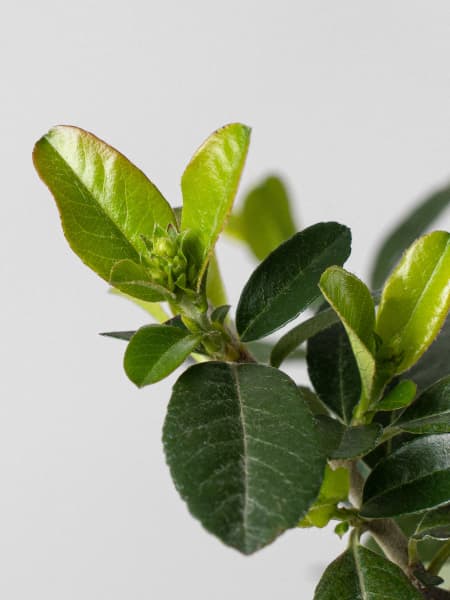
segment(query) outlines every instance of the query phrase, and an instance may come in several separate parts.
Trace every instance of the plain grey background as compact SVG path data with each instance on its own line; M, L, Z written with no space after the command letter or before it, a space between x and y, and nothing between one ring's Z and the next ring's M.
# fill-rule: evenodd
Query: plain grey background
M284 174L296 203L296 213L303 226L322 220L339 220L353 228L353 255L347 266L365 278L372 254L386 227L431 188L447 181L450 174L450 5L448 0L310 1L193 0L185 2L93 0L20 2L2 4L0 27L1 84L0 147L2 190L1 248L0 509L0 596L6 600L102 600L183 598L201 600L240 598L309 600L322 568L346 546L329 531L291 531L257 555L247 559L220 544L194 521L173 488L164 460L160 438L165 409L175 375L165 382L138 392L126 378L121 367L123 344L97 336L98 331L135 328L147 322L142 310L107 293L107 286L81 264L64 243L54 202L33 171L30 154L35 141L53 125L65 122L87 128L123 151L148 174L174 206L180 203L179 176L194 150L212 130L235 119L253 126L252 144L240 192L269 171ZM254 264L245 251L222 241L219 250L233 305ZM438 224L448 228L448 212Z

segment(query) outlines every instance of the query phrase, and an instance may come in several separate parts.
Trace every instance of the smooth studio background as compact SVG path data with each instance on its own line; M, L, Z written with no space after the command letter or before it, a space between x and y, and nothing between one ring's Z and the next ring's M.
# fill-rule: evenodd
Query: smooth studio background
M254 557L245 558L218 543L191 518L170 482L161 447L161 425L174 378L138 392L126 378L121 367L124 344L97 336L98 331L139 327L147 316L133 305L107 294L107 286L79 262L64 242L54 202L33 171L30 154L35 140L56 123L72 123L91 130L124 152L148 174L175 206L180 202L179 179L192 152L212 130L235 119L254 127L251 149L241 190L271 170L285 175L295 198L297 215L305 225L321 220L339 220L353 228L354 248L348 267L366 277L370 256L385 229L422 195L450 178L450 6L447 0L314 1L151 1L81 0L69 3L44 0L3 4L0 26L1 85L0 148L2 195L1 244L0 513L0 596L6 600L91 600L158 599L227 600L234 598L309 600L323 567L345 546L329 531L291 531ZM253 266L246 253L221 241L219 249L233 305ZM448 212L439 225L449 227Z

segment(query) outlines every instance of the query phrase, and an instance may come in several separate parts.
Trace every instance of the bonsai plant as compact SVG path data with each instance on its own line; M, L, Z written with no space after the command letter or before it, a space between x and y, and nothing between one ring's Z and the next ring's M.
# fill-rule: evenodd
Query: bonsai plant
M371 288L343 267L351 252L351 231L339 222L321 222L296 232L285 187L277 177L269 177L249 192L239 213L230 214L250 142L250 128L235 122L214 132L196 152L182 175L183 208L172 208L154 184L124 156L90 133L75 127L57 126L38 141L33 153L35 168L56 199L67 241L81 259L116 290L145 307L154 321L137 330L104 333L128 342L123 363L128 378L140 388L161 380L186 362L186 368L174 385L163 430L164 449L174 483L193 516L224 543L248 555L271 543L288 528L323 527L334 521L336 535L348 537L347 549L327 568L316 588L314 600L450 598L440 573L450 556L450 325L450 233L443 231L423 232L450 201L450 188L441 189L420 205L388 236L375 259ZM213 247L225 225L226 232L247 245L260 262L243 289L232 320ZM299 385L281 369L285 360L306 361L310 382ZM262 340L307 311L311 312L270 345Z

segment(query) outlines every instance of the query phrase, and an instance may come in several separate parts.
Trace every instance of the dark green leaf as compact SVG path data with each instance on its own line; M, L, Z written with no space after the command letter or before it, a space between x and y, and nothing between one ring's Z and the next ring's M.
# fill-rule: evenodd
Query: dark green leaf
M402 253L420 236L422 235L433 222L450 204L450 185L439 190L419 204L386 238L378 252L372 274L372 288L377 289L381 287L389 274L401 257Z
M199 267L198 282L199 286L216 241L223 228L233 202L237 189L247 153L250 139L250 128L236 122L223 127L212 134L197 151L186 168L182 177L183 207L181 221L181 230L190 230L195 233L197 244L195 251L195 257Z
M287 528L294 527L305 514L317 496L322 480L325 463L325 458L317 439L311 415L296 385L288 376L273 368L260 365L210 362L192 366L179 379L174 387L164 428L163 438L167 460L175 483L181 495L186 501L192 514L201 521L205 528L217 536L225 543L248 555L270 542Z
M409 380L402 380L391 390L386 395L383 399L374 406L374 410L381 411L392 411L407 407L415 398L417 387L413 381Z
M124 331L108 332L100 333L100 335L107 337L109 337L126 341L129 341L131 338L136 332L136 330L131 330L133 331Z
M372 423L368 425L349 427L344 426L336 420L325 415L316 415L315 420L327 457L333 459L345 459L356 458L364 455L375 447L382 433L382 426L377 423Z
M418 434L441 433L450 433L450 376L438 382L421 394L417 400L406 410L396 422L394 426L409 432Z
M415 539L420 540L428 537L439 540L443 540L450 539L450 504L426 513L420 522L413 536Z
M139 264L141 255L147 252L141 236L152 237L155 223L164 228L175 220L172 210L158 190L136 166L114 149L93 135L75 127L59 126L54 128L37 142L33 156L35 168L54 196L59 210L65 235L74 252L93 270L108 281L113 264L126 258Z
M383 291L376 321L376 332L383 342L377 354L377 363L390 375L400 374L410 368L427 349L439 332L447 316L450 306L450 234L442 231L435 231L417 240L405 253L402 259L387 281Z
M338 323L307 340L307 359L308 373L314 388L322 401L326 405L347 424L351 422L354 408L359 400L361 392L361 381L357 365L347 335L343 326ZM334 310L330 313L335 315Z
M375 310L374 303L369 290L362 281L352 274L339 267L335 266L327 269L320 279L320 288L323 294L340 318L346 330L360 372L362 388L366 398L372 397L375 374L375 360L374 356L375 340L373 333L375 321Z
M450 495L450 434L440 434L420 437L403 445L375 466L365 483L363 499L364 503L360 513L365 517L372 518L391 517L428 510L443 505L449 501Z
M166 377L180 365L196 347L202 338L202 334L193 334L180 328L166 325L151 325L140 328L131 339L127 347L124 358L124 368L130 380L140 387L154 383Z
M296 234L273 251L254 271L243 290L237 307L236 323L238 331L243 341L249 341L263 337L278 329L306 309L320 294L318 283L323 270L332 264L343 264L350 254L351 236L349 229L337 223L332 222L316 224Z
M161 286L152 282L145 266L127 259L117 262L112 268L109 281L111 285L127 295L138 298L147 302L156 302L169 299L176 299L173 293Z
M385 558L361 546L352 546L327 567L315 591L314 600L424 600L419 592L410 582L400 568Z
M263 260L267 255L295 233L297 229L294 223L290 208L290 204L286 189L282 181L277 177L272 176L267 178L260 184L252 189L245 197L242 210L235 218L232 227L239 229L239 237L246 242L258 260Z

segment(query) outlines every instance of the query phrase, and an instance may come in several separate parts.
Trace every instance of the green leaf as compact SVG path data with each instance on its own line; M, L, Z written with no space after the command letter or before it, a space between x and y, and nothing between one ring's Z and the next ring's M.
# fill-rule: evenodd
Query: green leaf
M385 558L359 545L350 548L329 565L322 577L315 591L314 600L423 600L422 594L411 584L406 576L399 567Z
M206 295L212 306L219 307L227 303L227 295L221 274L217 257L215 252L213 252L209 263L207 272Z
M103 332L98 335L100 335L105 337L109 337L126 341L129 341L136 332L136 330L130 330L128 331L121 331Z
M124 367L129 379L139 387L154 383L164 378L181 365L202 339L202 334L193 334L180 328L166 325L149 325L141 328L132 337L127 347L124 358Z
M174 300L175 296L172 292L152 281L147 270L144 265L136 263L128 259L117 262L112 268L110 278L110 284L122 292L130 296L149 302L156 302L169 299Z
M376 332L383 342L377 354L377 361L388 374L395 375L407 370L419 359L437 335L445 320L450 307L450 234L442 231L436 231L417 240L406 252L384 287L376 322Z
M323 403L327 406L347 424L351 422L354 408L359 401L361 390L361 381L358 369L347 334L342 324L338 323L307 340L307 359L308 373L313 386ZM329 311L334 315L334 311Z
M199 287L208 263L216 241L230 212L237 189L247 153L250 139L250 129L244 125L237 123L232 123L218 130L209 137L197 151L184 171L181 184L183 197L183 206L181 222L181 230L190 230L196 234L195 258L199 266L198 281Z
M296 234L273 251L254 271L244 288L237 307L236 322L238 331L243 341L249 341L263 337L278 329L306 309L320 294L318 284L322 271L332 264L343 264L350 254L351 246L351 234L348 228L337 223L330 222L316 224Z
M409 432L419 434L442 433L450 433L450 376L438 382L421 394L417 400L406 410L396 422L394 426Z
M362 388L366 398L372 398L375 375L375 360L374 356L375 344L375 339L373 334L375 321L375 310L374 303L369 290L362 281L352 274L339 267L330 267L323 274L320 280L320 288L323 294L340 318L346 330L360 372Z
M386 458L378 463L370 474L365 484L363 496L362 516L370 518L393 517L432 509L448 503L450 496L450 434L440 434L420 437L401 446Z
M290 203L287 191L282 181L277 177L272 176L267 178L249 192L244 200L242 211L236 216L232 227L239 229L240 237L246 242L257 259L262 260L283 242L291 237L297 229L294 223L290 208Z
M415 365L403 375L417 383L419 390L425 390L440 379L450 375L450 362L448 358L450 355L450 316L448 316L445 323L439 334L432 344Z
M222 306L217 306L211 313L211 317L210 317L212 322L217 322L221 324L223 324L228 315L229 311L231 307L230 305L220 305Z
M426 513L425 513L416 530L413 536L414 539L419 540L430 538L438 540L443 540L450 539L450 504Z
M306 340L327 329L339 321L336 314L333 310L328 308L320 312L296 326L280 338L273 348L270 359L272 366L279 367L285 359L301 345Z
M90 133L74 127L60 126L54 128L37 142L33 154L34 164L40 176L54 196L59 210L65 235L74 252L92 269L108 282L113 264L126 258L139 264L141 255L146 254L146 248L141 236L152 237L155 223L165 228L175 220L172 210L158 190L136 166L114 149Z
M381 436L382 430L382 426L377 423L373 423L366 425L347 427L336 420L325 415L316 415L315 420L320 433L319 437L322 441L328 458L333 459L345 459L356 458L365 455L376 446Z
M379 411L391 411L401 409L406 407L412 403L415 397L417 389L417 385L411 380L402 380L379 402L374 406L374 410Z
M250 554L267 544L286 529L295 526L306 513L319 492L325 465L325 458L317 439L311 415L296 385L287 375L273 368L255 364L209 362L190 367L178 380L174 387L164 427L163 437L166 456L176 487L187 503L192 514L201 521L205 528L229 545L246 554Z
M381 288L388 275L399 260L402 254L418 237L422 235L433 222L450 204L450 185L439 190L423 201L387 236L378 252L372 274L371 283L373 289Z
M315 527L324 528L335 514L338 503L347 500L350 486L350 477L348 469L342 468L333 469L327 464L322 485L317 499L299 525L301 527Z

